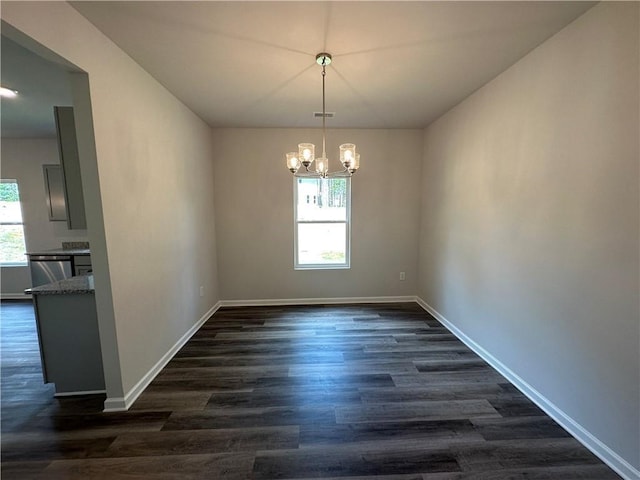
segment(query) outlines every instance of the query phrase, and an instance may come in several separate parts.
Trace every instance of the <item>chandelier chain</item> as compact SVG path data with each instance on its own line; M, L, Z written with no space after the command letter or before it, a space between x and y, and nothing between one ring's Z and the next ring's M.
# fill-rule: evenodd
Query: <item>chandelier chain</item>
M326 67L325 62L323 59L322 72L322 116L323 142L322 157L326 159L326 119L325 96L325 87Z

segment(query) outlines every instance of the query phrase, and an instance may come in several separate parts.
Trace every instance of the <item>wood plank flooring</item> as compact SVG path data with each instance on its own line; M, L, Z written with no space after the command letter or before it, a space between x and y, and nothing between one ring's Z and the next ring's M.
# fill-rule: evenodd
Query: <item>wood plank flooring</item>
M2 479L336 479L421 480L580 479L603 480L620 478L415 303L363 305L222 308L192 338L144 392L127 413L101 413L103 396L54 399L52 385L43 385L31 303L2 302Z

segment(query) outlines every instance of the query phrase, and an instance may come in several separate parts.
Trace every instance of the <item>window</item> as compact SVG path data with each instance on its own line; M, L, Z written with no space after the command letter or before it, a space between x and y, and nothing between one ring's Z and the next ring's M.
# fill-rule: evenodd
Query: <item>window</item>
M18 185L16 180L3 180L0 181L0 264L4 266L22 266L27 265L25 240Z
M323 179L315 178L295 178L294 189L294 217L295 269L323 269L350 268L350 177L340 178ZM312 199L311 203L306 199Z

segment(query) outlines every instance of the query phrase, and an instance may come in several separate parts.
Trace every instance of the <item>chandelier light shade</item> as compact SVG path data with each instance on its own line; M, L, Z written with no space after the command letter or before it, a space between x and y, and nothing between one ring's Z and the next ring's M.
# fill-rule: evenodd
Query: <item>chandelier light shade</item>
M356 145L351 143L342 144L339 148L339 157L342 169L331 172L329 169L329 161L326 155L325 147L326 145L326 110L325 85L326 67L331 63L332 59L331 54L323 52L316 55L316 61L322 68L322 157L315 158L315 145L311 143L299 143L297 152L291 152L286 154L286 160L287 168L297 177L317 177L321 178L338 177L347 177L353 175L360 165L360 155L356 151Z

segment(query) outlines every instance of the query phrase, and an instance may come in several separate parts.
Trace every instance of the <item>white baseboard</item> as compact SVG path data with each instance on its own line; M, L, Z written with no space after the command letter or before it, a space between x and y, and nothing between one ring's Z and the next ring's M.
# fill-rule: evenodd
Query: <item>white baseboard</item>
M396 303L417 302L417 296L379 296L377 297L341 297L319 298L272 299L236 300L224 300L220 302L222 307L237 307L260 306L300 305L337 304L377 303Z
M135 401L144 390L153 380L157 375L169 362L173 357L211 316L221 307L221 302L219 301L210 309L187 331L137 383L134 387L129 390L124 397L115 397L107 398L104 403L104 412L109 412L126 411Z
M450 322L436 310L419 297L416 298L417 303L438 320L459 339L507 379L525 395L587 448L626 480L640 480L640 471L633 466L597 438L514 372L496 358L490 353Z
M128 407L124 397L109 397L105 400L104 405L103 412L107 413L114 412L118 412L127 411Z

